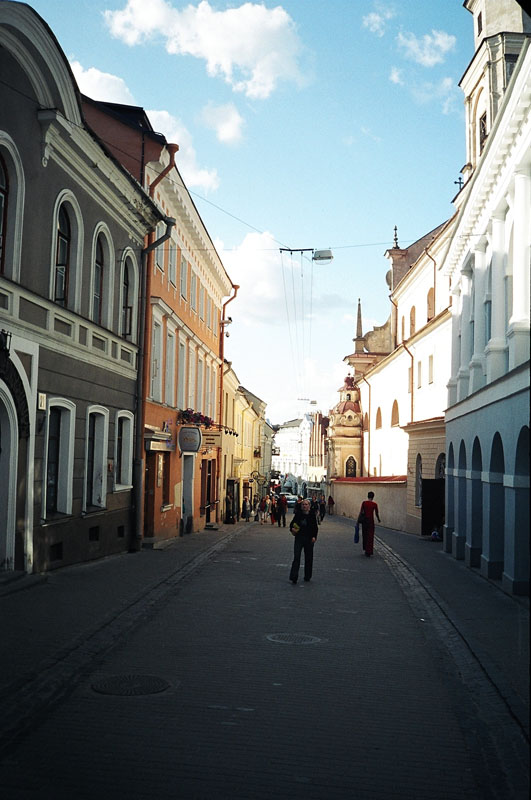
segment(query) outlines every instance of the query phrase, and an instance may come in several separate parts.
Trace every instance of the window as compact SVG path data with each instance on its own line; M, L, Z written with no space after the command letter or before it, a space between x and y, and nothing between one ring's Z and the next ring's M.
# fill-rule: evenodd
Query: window
M214 419L216 415L216 388L217 372L215 367L213 365L211 376L211 398L210 402L211 408L211 415Z
M60 408L54 407L50 409L48 420L48 441L46 465L46 509L47 515L57 511L57 504L59 469L60 429L60 424L61 412Z
M408 367L408 393L412 393L413 374L412 367Z
M162 390L162 364L161 360L162 354L162 324L154 319L152 329L151 358L151 387L150 394L152 399L159 402L162 400L161 394Z
M479 142L480 154L484 147L485 142L487 138L487 113L485 112L479 117Z
M488 267L486 277L486 288L484 305L485 321L485 345L488 343L491 337L492 327L492 261Z
M1 155L0 156L0 274L4 274L5 241L5 237L7 229L7 205L9 189L8 176L6 165Z
M43 491L44 516L47 517L52 514L59 513L72 514L72 492L74 444L75 405L68 400L58 399L51 399L48 404L47 423L45 439L45 464L46 468Z
M478 37L481 33L483 28L482 15L482 14L483 13L479 12L477 18L477 31Z
M196 358L196 354L192 347L189 351L189 368L188 391L188 407L194 409L195 399L195 386Z
M210 330L212 327L212 302L210 297L207 297L207 326Z
M169 250L169 280L172 285L175 286L177 285L177 249L175 244L170 241Z
M190 289L190 301L192 311L197 311L197 277L196 273L192 270L191 274Z
M64 205L61 205L58 217L56 257L54 284L54 293L53 298L55 302L63 306L67 306L71 239L71 229L69 217Z
M429 384L433 384L433 355L429 355L428 370L428 380Z
M99 325L101 325L102 319L103 288L105 264L104 263L104 250L101 236L98 236L96 247L93 280L92 315L92 320Z
M180 286L180 293L183 298L187 300L187 282L188 262L181 256Z
M90 507L106 507L106 489L108 434L108 410L98 406L88 408L87 417L85 463L85 487L84 510Z
M128 487L132 486L133 441L133 413L126 411L117 412L115 432L116 436L115 449L115 489Z
M418 361L417 366L417 388L421 388L422 384L422 366L421 361Z
M175 405L175 338L174 333L168 331L166 339L166 358L165 381L165 403L172 407Z
M199 316L202 321L206 320L205 319L205 290L203 286L200 286L199 291Z
M184 342L179 342L179 349L178 373L177 386L177 407L184 410L185 404L185 370L186 350Z
M434 289L430 288L427 295L427 321L429 321L433 318L435 314L434 299Z
M131 300L132 294L131 289L132 271L130 261L126 260L123 268L122 285L122 308L121 331L121 335L124 337L131 336L132 332L132 309Z
M164 246L165 242L160 243L155 250L155 263L157 268L164 272ZM163 236L164 232L164 223L161 222L157 224L155 236L157 240Z
M380 407L378 407L376 415L376 422L375 427L378 429L382 427L382 416Z
M416 319L416 311L414 305L411 309L410 314L410 337L415 333Z
M204 414L203 391L203 385L204 363L200 358L198 361L197 384L197 410Z
M398 404L396 400L393 403L392 409L391 420L391 426L398 426L399 424L399 413Z
M205 412L207 416L212 417L211 399L210 390L210 378L211 370L209 365L206 365L205 378Z

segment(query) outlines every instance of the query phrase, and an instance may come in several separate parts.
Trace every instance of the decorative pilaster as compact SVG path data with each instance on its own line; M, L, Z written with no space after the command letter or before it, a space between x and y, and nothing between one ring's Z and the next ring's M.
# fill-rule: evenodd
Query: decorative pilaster
M487 242L484 238L476 244L474 255L474 322L473 353L470 363L470 372L469 393L475 392L485 384L486 367L485 362L485 311L484 307L486 272L486 262L485 255Z
M507 336L509 349L509 370L528 360L530 356L529 334L530 330L530 257L531 207L531 179L529 168L516 173L514 177L514 217L513 240L513 280L512 313L509 323Z
M505 336L505 289L504 258L504 235L505 215L500 215L492 218L492 241L493 249L491 265L492 288L491 286L492 307L491 337L486 348L487 384L506 374L506 360L507 348Z

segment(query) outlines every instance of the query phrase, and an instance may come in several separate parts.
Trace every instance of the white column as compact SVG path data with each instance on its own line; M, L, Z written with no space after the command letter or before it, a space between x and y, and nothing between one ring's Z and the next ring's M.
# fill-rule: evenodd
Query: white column
M531 211L531 177L529 169L515 173L514 180L514 217L513 240L513 283L512 312L507 336L509 347L509 370L529 359L530 350L529 341L530 317L529 313L530 303L530 271Z
M473 353L470 365L470 376L469 393L475 392L485 384L485 319L484 302L486 274L486 263L485 254L487 242L483 237L475 246L474 257L474 330Z
M491 338L486 348L487 384L505 374L506 370L505 308L504 235L505 215L500 215L492 218L492 259L491 264L492 286L492 311Z
M471 300L470 293L471 281L468 273L462 273L461 278L461 294L460 335L460 355L459 368L457 376L457 396L458 400L464 399L468 394L470 374L469 366L471 355L471 348L472 344L471 340L470 321Z

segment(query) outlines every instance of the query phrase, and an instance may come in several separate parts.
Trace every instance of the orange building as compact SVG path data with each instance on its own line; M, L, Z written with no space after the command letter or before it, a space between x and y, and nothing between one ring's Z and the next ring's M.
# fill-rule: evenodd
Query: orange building
M137 414L136 457L137 535L145 545L201 529L207 524L221 520L219 477L221 458L222 391L222 313L234 288L175 164L178 146L167 143L164 137L154 132L143 108L91 101L84 97L84 111L87 122L109 150L144 186L166 217L146 243L142 263L143 275L125 276L122 292L122 313L130 320L130 337L137 337L140 351L138 392L142 402Z

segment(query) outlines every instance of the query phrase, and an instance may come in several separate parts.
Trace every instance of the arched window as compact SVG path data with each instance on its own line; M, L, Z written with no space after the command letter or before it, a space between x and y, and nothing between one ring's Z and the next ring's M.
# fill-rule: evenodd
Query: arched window
M85 483L84 510L93 507L105 507L107 490L107 460L108 438L108 409L98 406L88 407L85 449Z
M43 508L45 517L59 513L72 514L72 493L74 465L75 415L76 407L71 401L61 398L51 398L48 403L47 423L45 438L45 461L46 469L43 490Z
M392 409L391 420L391 426L398 426L399 424L399 413L398 404L396 400L393 403Z
M57 238L53 296L54 301L64 307L68 306L68 290L70 263L71 241L71 226L69 216L63 203L59 210L57 229Z
M410 337L415 333L416 317L415 305L411 308L410 315Z
M101 236L98 236L96 247L93 276L92 307L92 320L101 326L102 318L103 288L104 275L105 267L104 250Z
M363 430L368 430L369 428L369 420L368 415L366 412L363 418Z
M126 487L130 488L132 484L133 442L133 426L134 418L132 413L127 411L119 411L116 416L115 429L115 489L122 489Z
M126 259L123 269L122 280L122 304L121 327L121 335L124 337L130 337L132 333L132 320L131 289L131 282L132 278L130 260Z
M356 477L356 462L353 456L349 456L346 462L345 473L345 477Z
M417 454L416 460L415 477L415 506L420 507L422 506L422 458L420 454Z
M435 314L435 306L434 301L435 293L433 287L429 289L427 296L427 321L431 320Z
M7 229L7 207L9 190L9 186L7 168L1 154L0 157L0 274L4 274L5 242L5 237Z
M382 427L382 416L380 406L377 410L376 417L376 422L375 426L377 429Z
M435 479L445 479L446 463L446 457L445 453L441 453L438 457L436 462L435 471Z

